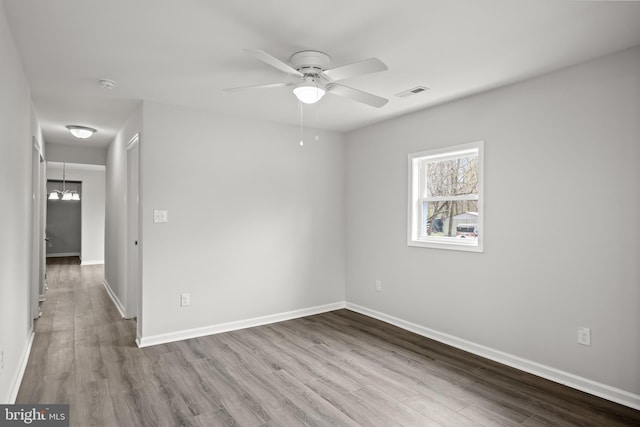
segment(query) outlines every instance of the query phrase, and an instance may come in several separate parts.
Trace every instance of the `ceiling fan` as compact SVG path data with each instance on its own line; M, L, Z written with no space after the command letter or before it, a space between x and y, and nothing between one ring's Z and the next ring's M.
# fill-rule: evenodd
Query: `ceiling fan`
M322 52L311 50L302 51L295 53L290 57L289 64L278 59L259 49L245 49L245 51L271 66L292 76L299 78L299 82L286 82L240 87L225 89L229 91L286 87L294 87L293 92L301 102L309 104L317 102L327 93L344 97L378 108L384 106L388 101L387 99L337 83L343 80L358 76L387 70L387 66L377 58L371 58L335 68L328 69L331 60L330 56Z

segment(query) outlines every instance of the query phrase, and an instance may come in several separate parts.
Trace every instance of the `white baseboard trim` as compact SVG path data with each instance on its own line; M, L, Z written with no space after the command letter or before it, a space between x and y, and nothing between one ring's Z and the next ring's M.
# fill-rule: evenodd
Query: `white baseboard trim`
M142 337L139 335L137 335L135 341L136 344L138 348L142 348Z
M234 321L220 324L162 334L155 335L144 337L140 337L135 341L139 347L145 347L177 341L189 339L226 332L269 324L336 310L345 308L345 301L302 309L238 321Z
M23 352L19 368L15 374L11 384L12 386L10 393L9 399L7 400L9 404L15 404L15 403L20 387L26 369L32 346L35 335L35 332L32 331L23 351Z
M346 308L353 311L385 322L417 334L506 365L561 384L635 409L640 409L640 395L629 392L557 369L547 366L478 344L410 322L352 303L347 303Z
M95 265L104 264L104 260L86 260L88 261L82 260L81 262L81 266L91 265Z
M103 285L112 301L118 310L122 318L126 318L124 308L117 296L111 288L106 279L104 280L103 281Z
M67 253L48 253L45 258L64 257L72 257L76 256L80 257L81 256L80 252L71 252Z

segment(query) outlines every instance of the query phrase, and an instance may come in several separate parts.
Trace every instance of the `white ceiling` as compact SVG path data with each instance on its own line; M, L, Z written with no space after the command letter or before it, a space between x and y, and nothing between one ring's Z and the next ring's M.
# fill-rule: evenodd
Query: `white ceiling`
M151 100L290 124L299 124L298 102L288 87L251 92L227 93L223 88L286 81L287 76L242 51L247 48L262 49L285 62L296 51L308 49L321 50L332 56L332 67L375 56L385 62L390 70L347 80L344 84L391 99L381 110L334 96L327 96L316 105L305 108L305 126L345 132L389 118L530 77L640 44L640 2L533 0L324 0L317 3L297 0L249 0L237 1L191 0L169 1L147 0L4 0L4 6L30 85L46 142L106 146L141 100ZM98 128L98 133L84 143L72 138L64 127L70 123ZM394 94L419 85L428 86L431 90L409 98L396 98ZM99 88L97 79L110 78L118 83L112 91Z

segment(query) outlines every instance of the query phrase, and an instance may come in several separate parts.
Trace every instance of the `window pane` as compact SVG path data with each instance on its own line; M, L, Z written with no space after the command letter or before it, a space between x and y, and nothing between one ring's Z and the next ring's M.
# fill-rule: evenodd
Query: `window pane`
M446 196L452 196L473 194L477 194L478 190L478 159L477 155L450 160L440 161L426 161L423 165L424 174L423 197Z
M469 238L477 238L478 234L478 200L454 201L422 202L422 238L427 236L434 237Z
M408 246L461 251L484 252L483 203L483 153L484 141L450 146L409 154L409 187L407 241Z

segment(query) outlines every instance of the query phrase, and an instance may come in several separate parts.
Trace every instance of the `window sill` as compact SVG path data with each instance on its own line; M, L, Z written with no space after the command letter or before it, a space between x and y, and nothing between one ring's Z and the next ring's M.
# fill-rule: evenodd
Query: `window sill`
M450 250L472 252L477 252L481 253L484 252L482 241L479 239L475 241L463 241L466 239L457 239L453 241L434 238L427 239L413 240L408 241L408 246L426 248Z

